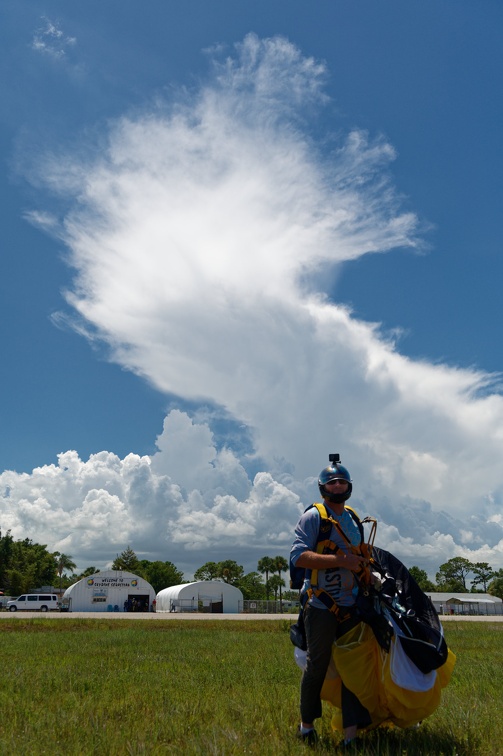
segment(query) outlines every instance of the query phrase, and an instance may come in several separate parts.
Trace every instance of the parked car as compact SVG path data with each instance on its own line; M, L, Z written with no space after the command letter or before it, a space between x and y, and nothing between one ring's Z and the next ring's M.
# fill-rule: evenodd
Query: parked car
M59 600L57 594L24 594L16 598L7 602L7 610L13 612L18 610L33 611L40 611L45 612L53 610L59 610Z

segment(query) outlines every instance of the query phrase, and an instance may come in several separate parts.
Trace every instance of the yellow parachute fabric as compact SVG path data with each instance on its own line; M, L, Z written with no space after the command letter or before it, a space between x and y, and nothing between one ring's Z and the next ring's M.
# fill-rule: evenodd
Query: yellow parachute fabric
M430 673L432 684L427 690L412 690L401 686L394 680L390 666L390 660L393 653L393 644L399 643L397 637L393 638L390 653L383 651L377 642L371 629L366 623L360 623L334 643L332 660L337 671L336 675L331 664L322 691L322 698L330 702L335 708L332 724L334 730L343 732L341 704L341 679L346 687L354 693L370 713L372 723L367 729L372 729L381 725L394 725L404 728L409 727L431 715L440 703L441 691L449 682L455 662L455 656L449 649L447 662L434 673Z

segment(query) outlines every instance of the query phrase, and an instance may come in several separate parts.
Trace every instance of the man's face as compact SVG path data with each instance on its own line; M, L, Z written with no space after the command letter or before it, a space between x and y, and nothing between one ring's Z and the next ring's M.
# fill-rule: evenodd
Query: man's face
M347 491L348 487L348 481L340 478L336 478L331 480L324 485L330 493L343 493Z

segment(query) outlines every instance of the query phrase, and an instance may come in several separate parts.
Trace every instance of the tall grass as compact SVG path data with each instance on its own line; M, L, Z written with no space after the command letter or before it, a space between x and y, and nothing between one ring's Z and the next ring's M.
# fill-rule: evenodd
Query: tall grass
M279 756L306 752L306 748L294 738L298 720L298 692L300 672L293 659L293 650L288 637L289 620L237 622L229 621L134 620L25 619L1 619L2 674L0 680L0 754L50 754L73 755L158 754L209 755L254 754ZM377 730L367 735L361 753L390 755L459 754L503 754L503 689L502 654L503 624L452 622L446 628L447 641L458 657L455 671L440 708L417 730ZM320 753L333 753L339 738L330 731L330 705L326 705L320 726Z

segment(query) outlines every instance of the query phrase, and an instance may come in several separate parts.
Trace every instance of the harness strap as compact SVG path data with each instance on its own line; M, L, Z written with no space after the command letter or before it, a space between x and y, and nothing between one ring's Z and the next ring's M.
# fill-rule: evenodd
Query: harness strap
M348 537L337 520L330 516L324 504L316 503L314 505L318 511L321 519L320 531L324 531L334 526L342 537L346 542L352 552L362 556L370 562L371 546L364 543L364 536L360 518L352 508L348 506L345 507L349 512L358 526L361 534L361 544L357 547L353 546ZM335 555L340 548L331 540L329 538L318 541L316 551L320 554L332 553ZM358 580L359 584L370 585L370 567L363 567L355 574ZM311 587L318 588L318 569L312 569L310 577Z
M309 600L313 595L323 603L330 612L334 614L338 622L343 622L353 617L354 613L354 607L346 607L337 605L333 598L323 589L319 588L310 587L307 592Z

